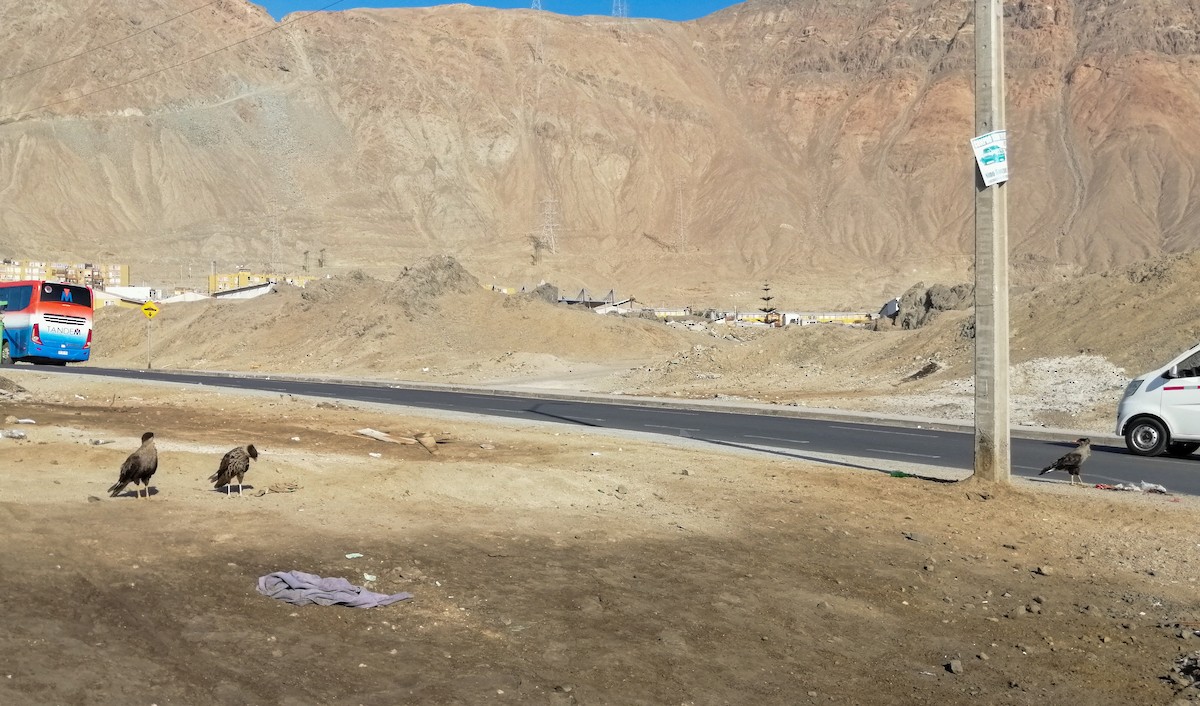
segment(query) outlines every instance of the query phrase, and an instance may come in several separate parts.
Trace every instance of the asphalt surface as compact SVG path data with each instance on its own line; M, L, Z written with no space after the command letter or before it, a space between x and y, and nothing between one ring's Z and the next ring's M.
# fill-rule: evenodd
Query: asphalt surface
M631 431L844 466L889 473L899 471L943 479L965 478L973 467L974 437L970 425L943 420L891 417L833 410L722 402L538 392L350 381L327 381L275 376L112 369L77 367L36 367L39 372L111 377L265 391L440 411L564 424L582 428ZM1147 458L1131 455L1118 437L1093 435L1093 454L1083 467L1083 480L1090 484L1149 483L1162 486L1172 493L1200 494L1200 456ZM1012 474L1037 478L1039 470L1072 448L1077 432L1017 428L1011 438ZM1044 482L1067 482L1067 475L1058 471L1038 478Z

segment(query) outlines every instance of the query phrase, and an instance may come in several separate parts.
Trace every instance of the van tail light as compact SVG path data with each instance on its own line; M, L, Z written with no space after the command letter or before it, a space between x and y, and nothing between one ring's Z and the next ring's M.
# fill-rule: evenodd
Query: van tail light
M35 344L41 345L42 343L40 336L39 324L34 322L32 332L32 339Z
M92 341L92 331L89 329L84 347L85 349L89 348Z

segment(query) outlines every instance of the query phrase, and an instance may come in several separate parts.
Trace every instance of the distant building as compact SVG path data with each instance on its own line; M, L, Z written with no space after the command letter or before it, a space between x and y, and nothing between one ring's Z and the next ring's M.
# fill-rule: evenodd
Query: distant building
M128 300L144 303L151 300L157 300L161 294L149 286L108 286L103 288L106 292Z
M117 286L127 285L129 281L129 266L125 264L72 263L40 261L24 261L5 258L0 261L0 281L41 280L59 281L73 284L96 287Z
M209 276L209 292L214 295L220 292L241 289L249 286L269 283L275 281L275 276L261 273L255 273L245 269L240 269L233 273L215 273Z
M288 274L274 274L256 273L246 269L240 269L232 273L215 273L209 276L209 293L214 295L229 290L236 290L267 283L284 283L303 288L309 281L321 278L316 276Z
M257 283L234 289L227 289L215 292L211 295L216 299L227 300L232 300L249 299L267 294L275 290L276 283L270 281Z
M879 311L879 316L895 319L899 312L900 304L899 298L893 298L884 304Z
M618 299L615 294L615 290L610 290L605 297L598 299L590 295L586 289L582 289L575 297L565 296L560 296L558 302L563 304L584 306L588 308L595 309L602 307L618 307L627 305L633 300L630 298Z

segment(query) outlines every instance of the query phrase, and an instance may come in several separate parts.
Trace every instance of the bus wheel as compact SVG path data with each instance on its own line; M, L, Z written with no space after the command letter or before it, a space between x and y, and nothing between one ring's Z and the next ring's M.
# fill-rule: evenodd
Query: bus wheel
M0 341L0 366L7 366L12 364L9 349L9 345L7 341Z

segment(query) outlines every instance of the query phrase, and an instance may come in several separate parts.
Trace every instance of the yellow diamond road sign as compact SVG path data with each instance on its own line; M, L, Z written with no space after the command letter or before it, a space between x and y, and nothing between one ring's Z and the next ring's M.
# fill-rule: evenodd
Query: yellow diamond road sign
M152 319L159 311L158 306L151 301L147 301L141 309L147 318Z

